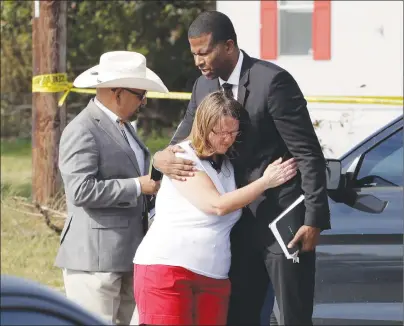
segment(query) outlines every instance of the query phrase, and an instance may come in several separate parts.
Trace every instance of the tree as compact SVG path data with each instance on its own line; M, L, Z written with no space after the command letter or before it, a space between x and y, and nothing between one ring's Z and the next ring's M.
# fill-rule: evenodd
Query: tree
M18 93L25 92L30 93L31 86L32 66L32 46L31 42L32 28L31 18L32 5L32 1L1 1L1 83L1 93L8 93L13 92Z
M67 73L71 81L84 70L98 63L101 53L113 50L133 50L143 53L147 58L148 66L160 76L171 91L190 91L194 81L199 74L193 63L187 38L187 28L201 11L215 8L215 1L210 0L168 1L158 1L144 0L141 1L68 1ZM14 94L9 104L14 104L21 99L21 94L31 94L32 63L31 38L32 1L1 1L1 31L2 35L1 50L1 66L2 112L11 109L2 101L10 94ZM153 101L147 105L151 108L143 113L143 120L147 119L147 115L155 114L164 109L165 120L170 124L178 120L180 115L178 108L184 108L186 103L177 101ZM67 110L71 112L83 108L82 104L72 109L69 104L79 101L85 103L88 97L81 94L70 94L67 101Z

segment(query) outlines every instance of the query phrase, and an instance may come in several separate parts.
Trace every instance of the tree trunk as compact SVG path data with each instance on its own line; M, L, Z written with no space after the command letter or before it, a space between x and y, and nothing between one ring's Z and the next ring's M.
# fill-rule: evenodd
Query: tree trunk
M62 183L58 169L58 150L61 133L66 123L66 113L65 106L58 108L58 100L61 95L60 93L33 93L32 104L32 195L34 200L42 204L47 204L60 191ZM45 74L66 73L66 45L67 1L33 1L32 43L33 47L33 76Z

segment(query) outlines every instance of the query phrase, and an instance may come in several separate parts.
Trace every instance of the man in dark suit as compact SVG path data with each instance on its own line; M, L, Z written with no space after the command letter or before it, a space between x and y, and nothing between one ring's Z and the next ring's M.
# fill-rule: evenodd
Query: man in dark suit
M232 252L232 264L230 274L232 285L228 324L259 324L260 311L265 297L268 281L272 281L280 312L280 325L311 325L312 320L315 273L315 248L321 231L330 228L330 216L326 188L325 161L309 115L304 97L293 77L285 70L272 63L252 58L238 48L237 37L230 19L218 11L207 11L197 17L190 27L188 33L191 50L197 67L201 70L202 74L195 82L187 111L170 144L175 144L189 135L197 106L207 94L221 89L237 99L245 108L242 131L237 148L238 156L233 158L237 183L240 187L260 177L267 165L280 157L295 157L300 171L296 177L280 187L266 191L260 198L244 210L242 217L231 233ZM304 204L294 212L296 221L301 226L292 242L301 245L300 263L294 263L286 258L268 227L270 222L302 193L306 196ZM192 175L191 163L174 157L175 145L155 154L153 166L171 178L182 179Z

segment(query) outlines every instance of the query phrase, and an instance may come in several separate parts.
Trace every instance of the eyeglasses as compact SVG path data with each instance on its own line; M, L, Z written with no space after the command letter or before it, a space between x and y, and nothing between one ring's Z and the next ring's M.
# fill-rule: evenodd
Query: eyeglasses
M241 134L241 132L237 130L237 131L228 132L226 131L220 131L220 132L212 130L213 133L218 136L224 138L227 136L234 137L240 136Z
M147 92L146 90L143 94L139 93L138 93L127 88L122 88L125 90L138 97L140 101L141 100L143 100L146 96Z
M125 90L134 95L141 101L146 97L147 91L146 91L143 93L139 93L127 88L123 88L121 89ZM113 92L117 91L116 90L116 88L112 89Z

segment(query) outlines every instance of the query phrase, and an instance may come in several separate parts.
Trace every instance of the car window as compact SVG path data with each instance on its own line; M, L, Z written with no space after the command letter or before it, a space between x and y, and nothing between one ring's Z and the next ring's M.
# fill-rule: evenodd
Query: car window
M47 312L27 310L23 309L15 309L11 310L1 310L1 325L75 325L74 323L58 316L52 314L48 314Z
M357 181L360 186L403 186L403 131L401 128L400 130L374 147L369 150L365 155L357 177Z

